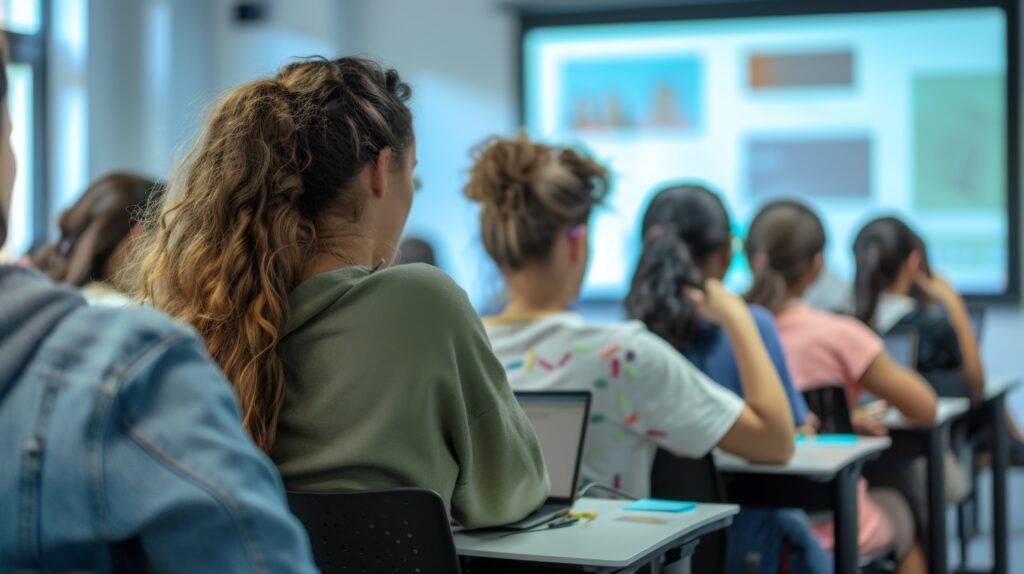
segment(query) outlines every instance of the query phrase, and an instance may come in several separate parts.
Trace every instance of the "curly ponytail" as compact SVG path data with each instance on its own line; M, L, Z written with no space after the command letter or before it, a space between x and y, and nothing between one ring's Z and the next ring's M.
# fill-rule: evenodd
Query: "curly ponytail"
M643 218L642 229L644 236L643 247L626 302L627 311L630 317L644 322L648 328L681 351L685 351L698 333L698 316L690 300L682 294L684 287L703 289L705 278L700 269L710 256L728 245L731 239L731 225L725 208L718 196L705 187L697 185L680 185L663 189L654 196Z
M203 337L209 350L234 386L242 408L244 426L259 447L268 450L273 447L287 376L277 349L289 317L288 295L302 279L308 261L328 247L321 225L326 214L337 214L358 221L364 197L350 188L360 169L387 147L400 157L412 141L412 118L406 104L410 91L393 70L385 71L372 62L344 57L335 61L317 60L288 65L275 78L253 82L231 91L216 105L200 138L171 179L165 209L156 217L153 236L142 260L138 295L177 319L193 326Z

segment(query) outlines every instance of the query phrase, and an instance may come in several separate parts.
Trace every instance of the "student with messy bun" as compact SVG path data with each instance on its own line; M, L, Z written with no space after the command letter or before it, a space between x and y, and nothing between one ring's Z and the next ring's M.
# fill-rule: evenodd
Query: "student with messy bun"
M728 333L722 326L702 319L696 306L683 294L685 289L703 289L706 281L723 281L733 259L733 238L730 220L724 205L718 196L702 185L676 185L659 190L650 201L642 221L643 247L627 300L627 310L631 318L643 321L650 330L663 338L713 380L742 396L744 391L740 368ZM784 544L789 546L794 572L831 572L831 560L809 533L806 515L798 511L773 511L744 508L732 525L727 572L746 572L746 556L755 553L761 557L762 572L776 572L781 562ZM803 432L814 432L817 422L813 414L809 413L802 395L794 388L771 311L752 305L750 311L762 341L785 388L794 426L802 426Z
M502 365L495 359L481 324L465 294L444 272L422 264L391 267L413 198L416 149L409 89L396 72L359 58L313 59L285 66L276 76L233 89L217 104L197 144L170 183L168 202L143 269L143 294L154 306L195 327L239 394L246 430L277 464L289 490L316 492L419 486L438 492L462 526L483 527L518 521L548 497L547 476L532 427L510 391Z
M588 227L591 211L604 200L609 180L605 169L583 154L530 141L522 137L489 141L477 150L465 194L481 205L480 217L483 245L503 274L509 295L507 306L499 316L484 320L495 352L508 370L510 383L518 390L590 390L594 393L593 414L584 457L584 477L645 497L650 491L650 471L658 446L685 456L700 457L716 446L758 462L780 463L788 460L794 450L794 428L782 387L745 304L715 282L686 294L705 316L720 322L731 336L742 375L746 402L707 378L673 348L638 321L590 326L567 308L578 297L589 259Z

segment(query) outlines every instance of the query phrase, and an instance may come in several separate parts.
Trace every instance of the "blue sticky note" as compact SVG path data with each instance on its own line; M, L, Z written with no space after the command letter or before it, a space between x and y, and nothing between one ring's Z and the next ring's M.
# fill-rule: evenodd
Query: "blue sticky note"
M819 435L812 437L806 437L802 435L797 436L797 443L809 443L821 445L844 445L848 446L857 444L858 439L857 435L851 434L828 434L826 435Z
M648 498L637 500L623 507L624 510L641 511L674 512L683 512L692 510L696 508L697 504L693 502L675 501L671 500L653 499Z

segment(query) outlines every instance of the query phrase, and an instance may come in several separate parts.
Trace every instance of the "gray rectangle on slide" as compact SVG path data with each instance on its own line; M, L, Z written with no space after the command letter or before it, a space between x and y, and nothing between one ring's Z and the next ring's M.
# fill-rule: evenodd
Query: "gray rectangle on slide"
M747 140L747 187L749 195L756 198L802 197L829 199L834 198L869 198L871 194L871 141L866 137L809 138L791 139L758 137Z
M754 90L823 87L851 87L854 81L854 54L849 49L829 52L813 52L786 54L752 54L749 59L750 87Z

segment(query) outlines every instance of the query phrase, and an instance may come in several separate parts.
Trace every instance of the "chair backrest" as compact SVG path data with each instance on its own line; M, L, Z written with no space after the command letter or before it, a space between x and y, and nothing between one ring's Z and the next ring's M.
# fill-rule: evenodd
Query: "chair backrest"
M838 385L827 385L802 392L808 407L821 421L820 434L852 434L854 431L845 388Z
M288 492L288 502L292 511L304 525L309 535L316 563L323 574L346 573L396 573L447 574L460 572L459 564L444 503L438 494L430 490L418 488L399 488L379 491L311 494Z
M655 498L710 503L727 503L725 489L711 453L697 459L677 456L659 448L652 468L651 481L651 495ZM692 572L725 572L728 544L728 530L720 530L702 537L692 559Z

